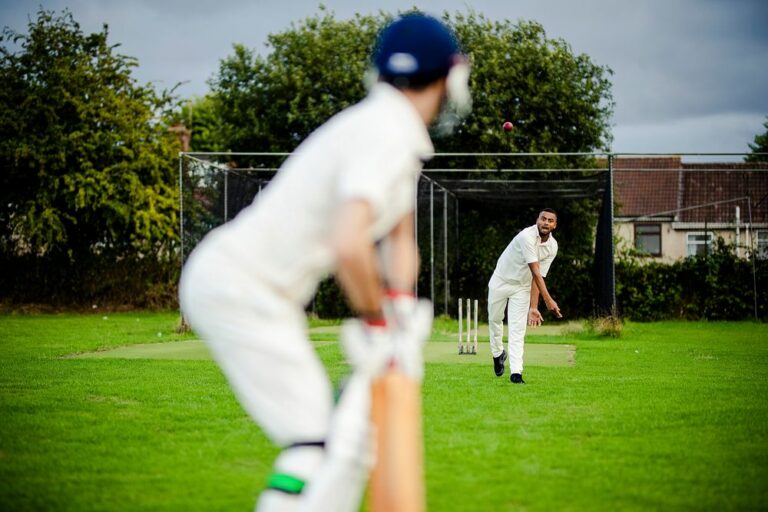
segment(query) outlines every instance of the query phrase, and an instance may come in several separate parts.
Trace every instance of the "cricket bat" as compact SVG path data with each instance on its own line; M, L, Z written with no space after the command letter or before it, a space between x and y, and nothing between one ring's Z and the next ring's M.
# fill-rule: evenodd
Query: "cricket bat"
M375 428L376 463L371 475L369 490L370 510L374 512L422 512L426 510L426 499L423 470L423 452L421 402L421 382L392 367L382 376L372 383L372 418Z

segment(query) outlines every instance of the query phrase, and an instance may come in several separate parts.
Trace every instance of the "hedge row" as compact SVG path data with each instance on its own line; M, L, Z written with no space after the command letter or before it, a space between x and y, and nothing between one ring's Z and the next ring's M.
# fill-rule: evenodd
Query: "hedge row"
M619 312L623 317L635 320L646 321L669 319L737 320L754 318L756 308L758 318L764 320L768 318L768 260L736 258L732 247L719 240L710 254L686 258L671 264L643 261L643 259L627 257L619 259L616 266L616 289Z
M755 310L760 320L768 320L768 260L737 258L732 247L718 241L710 254L691 257L669 264L650 261L646 258L622 255L616 263L616 287L617 303L620 316L637 321L651 321L673 319L706 320L739 320L755 318ZM594 297L592 282L592 262L573 260L568 262L560 261L548 280L554 296L570 318L591 317L594 310ZM320 317L335 318L347 316L351 312L334 280L330 279L322 283L309 309ZM477 284L474 297L480 299L481 318L484 314L487 276L461 276L464 281L472 280ZM448 311L455 316L454 305L456 298L452 298ZM441 293L435 310L442 312Z
M768 260L737 259L732 248L719 241L710 254L687 258L671 264L664 264L637 257L621 256L616 264L616 291L619 314L625 318L641 321L676 319L736 320L753 318L768 319ZM160 263L153 259L124 259L110 262L97 258L76 265L28 258L3 260L2 265L5 271L0 279L0 295L6 304L40 303L69 309L88 308L95 304L106 307L177 308L176 283L178 279L178 263L171 261ZM548 280L551 291L569 318L590 317L594 309L591 261L558 261ZM315 297L306 309L322 318L340 318L351 314L343 295L334 281L330 278L321 284ZM477 288L473 297L479 299L484 316L487 276L459 276L462 281L473 281ZM454 306L455 298L451 298L450 313L455 316ZM442 303L438 303L437 311L442 313Z

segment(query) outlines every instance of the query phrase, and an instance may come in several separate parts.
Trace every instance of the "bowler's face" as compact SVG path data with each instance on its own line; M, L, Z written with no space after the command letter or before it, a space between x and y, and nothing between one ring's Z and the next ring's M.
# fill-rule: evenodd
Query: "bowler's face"
M557 218L555 214L548 212L542 211L539 215L536 223L540 236L547 236L556 228L557 222Z

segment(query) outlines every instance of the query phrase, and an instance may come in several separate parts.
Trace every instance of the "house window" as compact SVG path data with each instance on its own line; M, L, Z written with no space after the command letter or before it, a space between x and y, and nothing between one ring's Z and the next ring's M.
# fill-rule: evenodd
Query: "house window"
M757 248L757 254L756 254L759 259L768 259L768 231L764 230L760 230L756 232Z
M710 232L691 232L687 234L687 256L694 256L707 254L707 253L712 251L713 234Z
M661 256L661 224L637 224L634 226L635 232L635 249L652 256Z

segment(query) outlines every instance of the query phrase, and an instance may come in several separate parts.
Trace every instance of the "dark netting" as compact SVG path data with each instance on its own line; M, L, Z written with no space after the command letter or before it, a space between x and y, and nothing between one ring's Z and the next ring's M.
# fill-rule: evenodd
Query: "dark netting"
M285 158L285 154L190 153L182 155L180 162L181 209L182 263L207 232L235 217L242 209L251 204L256 196L269 182Z
M759 268L768 257L768 162L711 163L703 160L731 155L510 154L443 154L437 154L425 167L417 187L416 231L421 261L417 293L434 301L436 314L456 315L458 298L479 299L481 313L485 310L487 284L501 251L522 228L532 224L541 208L552 207L559 213L556 235L561 248L547 282L571 318L612 313L628 308L638 318L684 317L701 318L738 317L745 308L754 309L754 317L765 316L757 292L763 288ZM267 186L286 157L286 153L214 154L192 153L181 157L182 243L184 259L205 233L233 217ZM734 307L707 298L725 285L711 276L711 266L718 261L707 256L721 257L730 251L736 258L732 280L743 277L746 264L750 280L739 285L750 295ZM344 316L346 312L341 293L331 280L322 284L313 305L321 316ZM658 276L677 271L686 284L680 294L662 278L658 287L640 280L648 266L660 264ZM688 298L690 288L704 289L700 298ZM618 260L623 277L617 288L615 273ZM684 305L669 313L672 298ZM648 289L656 290L649 300Z
M613 233L613 189L611 181L612 176L609 172L607 182L602 193L602 201L596 229L594 263L593 267L595 302L595 313L599 316L618 314L616 302Z
M225 210L227 214L225 221L234 217L244 208L251 204L255 198L269 182L271 178L271 173L265 173L261 172L257 173L239 170L232 170L227 173L226 178L226 198L225 202L226 206Z
M421 267L416 293L420 296L429 298L434 302L436 314L453 314L455 310L454 303L457 297L455 288L458 251L457 239L458 233L457 226L458 200L456 195L427 176L421 176L418 185L418 206L415 217Z
M612 310L615 303L613 288L614 278L612 252L610 205L610 184L607 158L596 155L572 154L547 155L531 154L438 154L425 169L424 174L430 181L455 197L457 208L454 267L449 274L451 281L448 287L453 293L449 300L449 314L455 314L457 297L479 299L481 311L485 311L488 281L493 272L496 261L506 246L520 230L534 223L539 211L547 206L558 211L559 225L555 235L560 243L560 252L549 280L553 283L553 290L559 290L558 299L571 306L570 314L589 315ZM425 210L426 190L423 184L419 196L421 212ZM431 270L423 262L421 284L431 277ZM426 241L422 232L418 241L423 253Z
M192 250L206 234L216 227L224 223L224 183L227 170L226 165L190 158L182 157L180 167L180 202L182 264Z
M428 164L418 182L415 221L421 264L417 287L418 296L430 298L435 305L435 313L456 316L458 298L479 299L481 311L485 309L486 285L496 259L513 236L523 227L532 223L539 209L547 205L565 213L559 231L567 233L571 219L596 223L600 204L607 191L607 161L588 155L515 155L503 154L455 155L439 154ZM266 187L288 155L283 153L215 154L194 153L182 155L182 246L184 259L207 232L233 218ZM602 259L591 268L575 265L564 267L574 272L572 276L560 270L560 279L583 281L590 297L600 295L593 291L596 282L613 278ZM579 245L570 240L561 249L561 254L570 255L579 250L593 253L594 233ZM340 293L333 282L322 284L319 293L324 302L329 296L339 303ZM332 308L318 306L320 311L342 314L344 305ZM587 309L595 309L598 302L591 298ZM599 269L607 273L600 278L591 274ZM583 208L592 211L593 215L580 215ZM611 242L610 237L601 237L600 244ZM495 237L481 232L487 227ZM317 298L311 304L313 312L317 304ZM610 300L607 296L601 299L600 304Z

